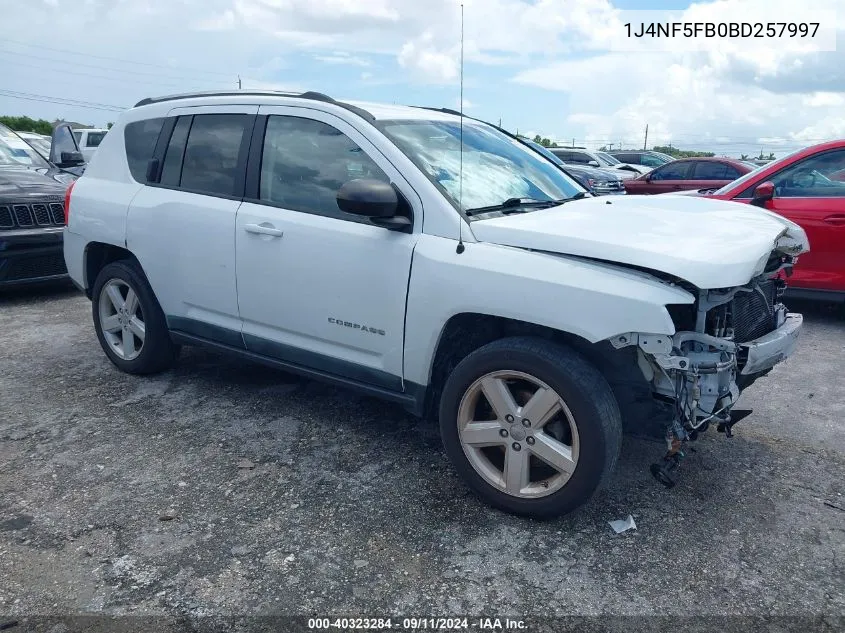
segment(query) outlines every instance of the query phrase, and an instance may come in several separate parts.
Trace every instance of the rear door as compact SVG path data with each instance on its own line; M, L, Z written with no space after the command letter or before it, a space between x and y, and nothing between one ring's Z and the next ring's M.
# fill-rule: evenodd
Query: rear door
M708 189L719 188L741 176L740 172L733 166L728 163L717 161L695 161L691 174L691 178L689 183L684 183L684 185L689 184L688 189Z
M800 225L806 231L810 244L810 252L800 256L792 277L789 281L790 286L830 291L845 292L845 182L835 179L835 174L845 168L845 149L830 151L805 158L768 179L775 183L775 197L766 204L767 208L790 219Z
M242 347L235 277L235 216L242 200L247 156L257 106L206 106L171 110L156 147L152 166L144 176L153 179L135 195L127 220L127 245L140 261L163 308L170 328L227 344Z

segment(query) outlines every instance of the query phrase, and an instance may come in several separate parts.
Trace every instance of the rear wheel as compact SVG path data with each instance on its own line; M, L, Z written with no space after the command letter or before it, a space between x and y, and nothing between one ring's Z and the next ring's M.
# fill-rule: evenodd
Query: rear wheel
M95 329L101 345L109 359L124 372L135 374L147 374L162 371L172 366L178 354L179 347L171 341L165 318L150 286L138 265L130 260L122 260L106 265L97 276L92 293L92 306Z
M596 368L570 349L544 340L520 337L498 340L477 350L462 361L448 378L441 401L440 423L444 446L455 467L473 490L485 501L508 512L541 518L549 518L570 512L589 500L614 467L621 443L621 421L617 404L606 381Z

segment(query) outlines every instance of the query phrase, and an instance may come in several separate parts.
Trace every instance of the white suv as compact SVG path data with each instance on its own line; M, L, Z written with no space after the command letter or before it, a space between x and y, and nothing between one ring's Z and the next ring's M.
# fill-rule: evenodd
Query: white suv
M787 220L754 206L680 196L600 198L590 196L551 162L496 127L446 111L337 101L317 93L293 94L238 91L145 99L120 117L70 192L64 246L69 275L92 298L95 330L107 357L122 371L144 374L168 369L183 344L203 345L399 403L415 414L438 417L445 449L461 476L487 502L511 512L543 518L569 512L589 499L615 466L623 425L641 430L664 414L670 449L653 467L654 475L670 486L685 443L713 423L729 433L739 391L791 353L803 320L780 304L781 274L808 245L802 229Z

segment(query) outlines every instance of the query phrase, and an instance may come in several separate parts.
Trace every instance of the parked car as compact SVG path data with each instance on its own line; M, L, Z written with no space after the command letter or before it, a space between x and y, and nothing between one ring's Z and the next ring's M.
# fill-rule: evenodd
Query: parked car
M651 168L655 168L675 160L672 156L649 150L627 150L625 151L616 151L608 152L611 156L624 163L640 165Z
M581 165L599 168L600 167L618 170L620 177L624 180L635 178L639 175L647 172L649 169L642 166L622 163L608 154L601 152L595 152L581 148L550 148L550 151L560 158L564 163Z
M621 179L614 170L601 169L579 165L568 165L563 162L547 148L529 139L519 137L521 141L542 155L562 169L585 189L595 195L622 195L626 193Z
M845 301L845 181L845 138L805 148L767 164L716 190L702 190L691 193L717 199L756 205L783 216L803 227L810 241L813 251L802 256L790 280L790 296Z
M591 197L547 159L489 124L426 108L340 102L320 93L282 94L246 90L144 99L121 116L69 193L64 251L71 278L92 300L95 332L108 359L123 372L148 375L172 367L182 344L201 345L397 402L416 414L438 417L444 448L460 476L485 501L513 513L543 517L564 514L585 503L615 468L623 425L650 424L663 403L671 448L652 468L656 477L669 485L684 442L713 423L729 429L736 419L732 410L742 390L792 353L803 319L782 306L775 275L807 248L803 230L789 220L753 207L694 197ZM644 240L642 228L660 223Z
M80 150L85 158L86 162L90 160L105 137L108 131L107 129L83 128L85 129L76 129L73 133Z
M702 157L678 159L656 168L647 174L625 181L624 185L628 194L656 194L704 188L717 188L753 170L750 166L738 160L726 158Z
M58 279L67 276L62 249L62 234L65 223L64 199L68 184L77 178L77 174L67 170L76 170L84 163L81 153L65 153L64 162L58 166L43 157L14 132L0 123L0 287ZM57 147L64 139L74 143L69 127L56 129Z
M25 132L17 131L17 135L30 145L34 149L45 159L49 159L51 144L51 137L31 132Z

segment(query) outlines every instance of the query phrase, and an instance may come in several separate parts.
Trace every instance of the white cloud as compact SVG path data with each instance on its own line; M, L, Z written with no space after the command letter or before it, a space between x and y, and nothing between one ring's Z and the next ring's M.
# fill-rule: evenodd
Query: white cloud
M321 62L331 64L346 65L350 65L366 67L371 65L371 61L359 56L355 56L343 51L339 51L328 55L315 55L314 59Z
M433 43L434 38L430 33L426 33L418 39L404 43L399 53L398 60L399 65L409 70L421 80L436 83L449 83L455 81L459 74L459 63L454 50L438 50Z

